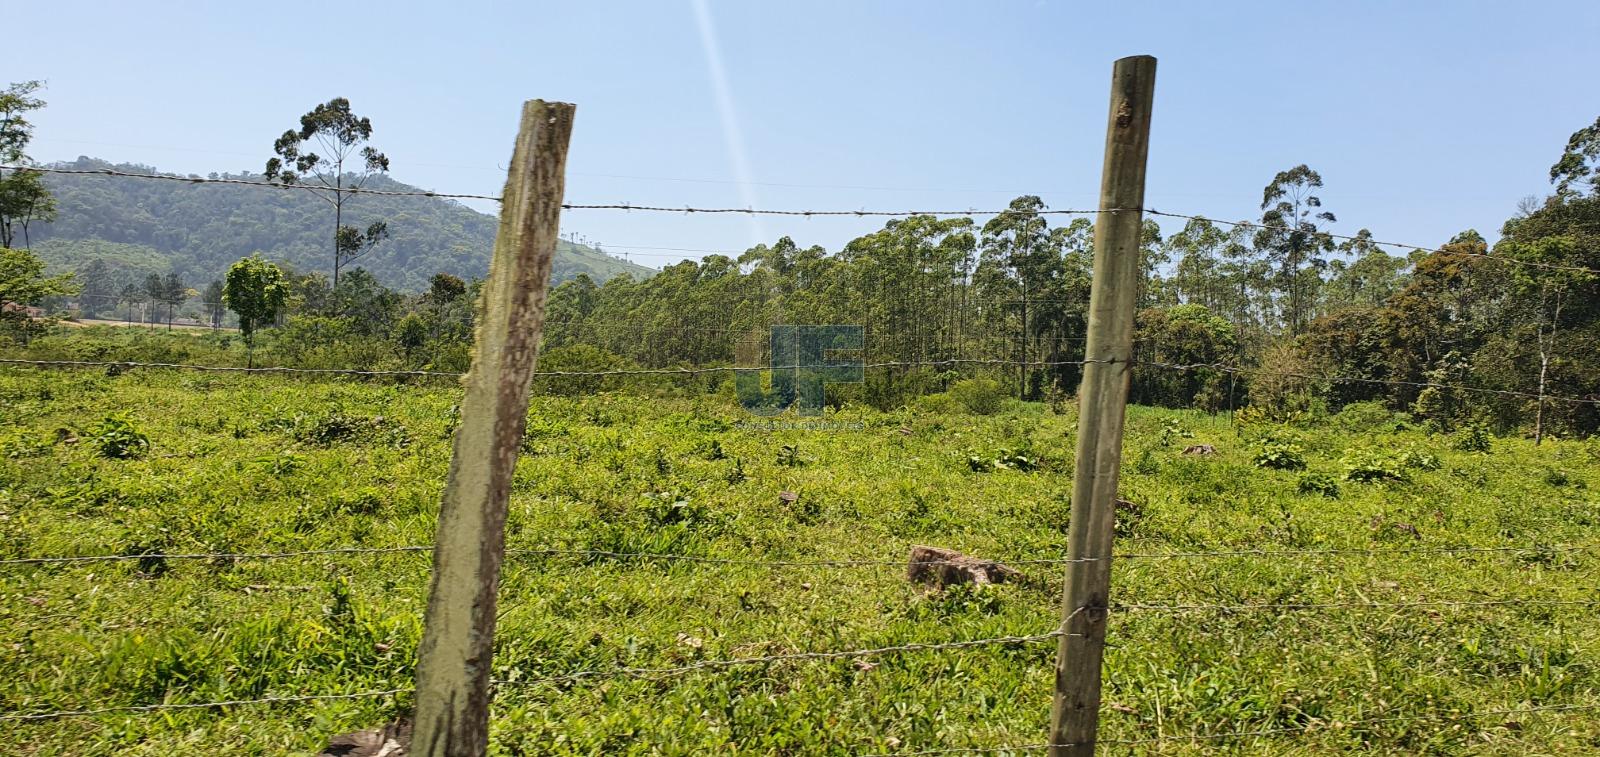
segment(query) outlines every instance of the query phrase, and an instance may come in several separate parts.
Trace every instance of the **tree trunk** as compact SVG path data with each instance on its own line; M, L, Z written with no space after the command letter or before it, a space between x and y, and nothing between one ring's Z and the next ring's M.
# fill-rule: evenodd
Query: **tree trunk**
M1548 364L1549 360L1548 351L1541 346L1540 354L1541 358L1538 388L1538 396L1536 414L1535 439L1535 445L1538 446L1542 443L1544 410L1545 404L1544 399Z

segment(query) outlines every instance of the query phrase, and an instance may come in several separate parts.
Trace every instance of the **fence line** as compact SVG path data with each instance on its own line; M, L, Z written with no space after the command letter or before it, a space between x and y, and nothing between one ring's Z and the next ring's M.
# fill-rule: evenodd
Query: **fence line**
M1412 548L1387 549L1371 548L1284 550L1265 550L1255 549L1181 552L1120 553L1108 558L1001 558L996 561L1012 565L1058 565L1105 560L1144 560L1197 559L1239 557L1318 557L1519 553L1555 553L1588 551L1596 545L1529 545L1521 546ZM346 547L274 552L161 553L46 556L0 559L0 566L42 565L166 560L243 561L275 560L314 556L356 556L429 552L433 545L401 545L389 547ZM942 560L920 561L869 559L808 560L775 560L751 558L725 558L680 554L581 549L506 549L507 555L602 557L628 560L778 567L846 568L855 567L888 567L905 568L915 565L938 565Z
M497 679L492 683L499 688L523 687L576 681L593 678L634 678L656 680L708 670L783 662L850 659L922 651L942 651L1001 645L1021 645L1057 639L1064 634L1059 630L1032 635L1006 636L946 642L910 643L883 647L829 651L783 653L761 656L703 660L679 666L658 668L616 668L604 670L582 670L559 675L528 679ZM167 710L200 709L213 707L381 697L413 692L413 688L404 688L340 694L269 697L202 703L181 703L121 706L92 709L0 714L0 721L37 721L123 712L146 712Z
M1534 400L1580 404L1600 405L1600 394L1579 397L1477 387L1436 382L1319 375L1232 366L1221 363L1180 364L1135 360L1135 365L1178 371L1213 370L1228 374L1270 376L1307 380L1441 389ZM128 361L39 360L0 357L0 364L40 367L143 368L190 370L205 372L344 375L372 377L396 376L460 378L463 373L421 370L383 370L316 368L215 366L195 364ZM617 376L684 376L757 370L821 369L841 367L836 363L813 365L718 366L695 368L651 368L590 371L533 371L533 377L599 378ZM862 369L930 367L972 365L1039 368L1044 367L1084 366L1091 363L1116 361L1095 359L1027 361L997 358L950 358L933 360L886 361L860 364Z
M1140 745L1179 741L1209 741L1310 732L1322 730L1334 731L1355 726L1363 726L1387 723L1439 720L1467 720L1476 718L1591 710L1600 710L1600 704L1565 704L1454 713L1423 713L1412 715L1381 716L1346 720L1315 718L1315 722L1302 725L1262 729L1200 734L1169 734L1137 739L1096 739L1099 744ZM930 757L936 755L977 754L1018 751L1037 751L1055 747L1075 746L1071 744L1030 744L977 747L961 747L875 754L869 757Z
M1134 604L1112 605L1107 608L1113 612L1284 612L1290 611L1353 609L1406 609L1432 607L1557 606L1600 606L1600 600L1558 600L1534 598L1512 598L1491 600L1383 602L1271 603L1247 604Z
M376 190L360 188L338 188L309 184L286 184L235 179L136 173L107 169L73 169L38 166L7 166L0 166L0 170L25 171L73 175L100 175L127 178L164 180L195 184L219 184L386 196L404 196L501 201L501 196L446 192ZM563 210L609 210L695 214L731 214L804 217L906 217L919 215L954 216L997 215L1020 212L1012 209L990 210L915 210L893 211L867 210L785 210L723 207L704 208L688 206L679 207L612 203L608 204L562 204ZM1350 241L1363 241L1375 245L1442 255L1484 259L1508 264L1600 275L1600 269L1523 260L1493 255L1441 249L1437 247L1379 240L1329 232L1317 232L1329 238ZM1153 208L1113 208L1109 209L1048 209L1024 212L1035 215L1096 215L1101 213L1140 212L1154 216L1203 221L1235 227L1264 230L1285 228L1247 221L1225 221L1198 215L1160 211Z

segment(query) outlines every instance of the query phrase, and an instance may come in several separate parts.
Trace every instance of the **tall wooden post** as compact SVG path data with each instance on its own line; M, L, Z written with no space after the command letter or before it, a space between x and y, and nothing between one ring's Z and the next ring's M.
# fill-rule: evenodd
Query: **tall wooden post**
M1049 754L1053 757L1094 755L1101 693L1101 673L1125 407L1130 381L1135 308L1140 273L1142 210L1156 59L1148 55L1119 59L1114 65L1094 264L1084 372L1081 384L1074 485L1069 530L1068 565L1063 603L1063 623L1057 658Z
M525 427L530 385L543 323L549 275L556 245L564 188L564 167L575 106L534 100L525 104L504 191L499 225L469 374L437 529L431 587L417 669L416 719L411 754L417 757L482 757L488 740L489 680L509 489Z

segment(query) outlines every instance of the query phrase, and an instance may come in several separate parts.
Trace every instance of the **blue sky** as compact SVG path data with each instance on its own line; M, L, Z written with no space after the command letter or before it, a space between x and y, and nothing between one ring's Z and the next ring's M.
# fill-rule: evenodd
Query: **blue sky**
M521 100L542 96L579 105L569 164L568 202L828 209L995 209L1019 193L1039 194L1054 208L1093 207L1098 186L1111 62L1124 55L1151 54L1160 58L1147 195L1151 207L1233 220L1257 217L1261 190L1276 171L1307 162L1327 181L1322 196L1343 234L1369 227L1380 239L1433 245L1470 226L1492 236L1522 196L1548 193L1547 172L1571 133L1600 116L1600 86L1592 43L1600 34L1600 3L1382 2L1301 4L986 2L705 3L703 15L694 0L642 3L333 3L316 7L261 3L17 2L9 9L6 80L47 79L49 108L38 116L34 158L53 161L83 154L186 172L261 170L274 138L317 102L343 95L375 123L374 143L389 155L395 178L439 191L498 193ZM701 253L643 248L739 249L783 235L833 248L882 224L874 219L768 219L573 211L562 227L655 267Z

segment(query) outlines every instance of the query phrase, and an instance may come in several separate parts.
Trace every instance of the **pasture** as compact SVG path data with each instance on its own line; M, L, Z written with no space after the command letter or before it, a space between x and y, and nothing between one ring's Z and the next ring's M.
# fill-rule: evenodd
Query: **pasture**
M1004 402L998 413L977 416L941 396L889 413L847 405L811 429L765 428L725 396L535 396L511 498L495 669L493 755L895 754L1040 744L1048 718L1055 640L683 669L707 661L1045 634L1058 626L1062 564L1028 562L1064 556L1075 426L1071 404ZM1576 754L1600 750L1600 628L1594 604L1600 576L1600 442L1432 434L1364 404L1337 414L1291 421L1130 407L1114 571L1102 733L1113 753L1274 755L1327 753ZM459 390L448 382L394 383L137 370L119 374L0 368L0 560L47 556L258 553L428 545L447 468ZM0 565L0 713L24 713L402 690L410 687L430 569L427 551ZM405 694L0 721L0 752L23 755L312 754L333 734L377 725L410 709ZM1010 563L1027 574L1024 582L934 591L906 582L903 562L912 544L932 544ZM1184 456L1189 444L1213 444L1215 456ZM620 669L679 669L619 676Z

